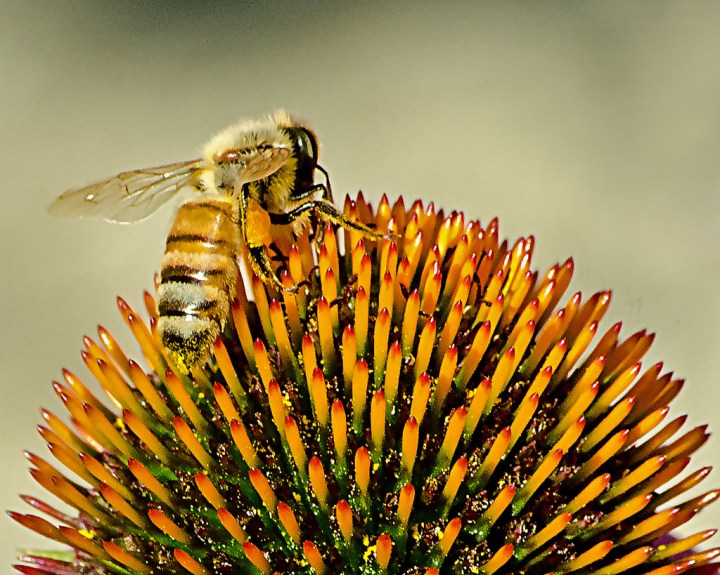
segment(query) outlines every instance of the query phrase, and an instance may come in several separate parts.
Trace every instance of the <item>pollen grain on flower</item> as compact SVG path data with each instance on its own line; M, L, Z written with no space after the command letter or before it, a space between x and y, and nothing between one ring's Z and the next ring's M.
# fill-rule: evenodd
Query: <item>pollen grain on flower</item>
M157 335L158 310L152 293L143 296L147 322L121 298L117 307L138 344L137 354L121 349L113 335L100 326L97 341L85 337L82 359L111 401L100 400L78 376L66 370L53 387L69 415L67 419L44 409L40 432L56 462L29 453L32 478L76 513L69 515L36 498L22 496L35 511L9 515L26 527L67 547L67 552L27 552L15 568L25 574L318 574L561 574L678 573L715 562L719 549L696 551L716 530L692 532L691 518L719 497L720 489L691 497L685 493L706 478L710 468L692 469L691 456L709 437L704 425L682 433L685 417L670 416L670 405L684 383L659 365L641 365L654 336L644 331L623 338L619 322L604 331L599 325L610 303L611 292L566 295L573 272L572 259L541 274L532 269L533 236L510 243L500 239L497 219L484 224L416 202L409 207L383 198L375 212L361 195L345 201L345 214L392 236L391 240L374 241L353 230L326 226L319 242L305 235L277 247L282 284L297 291L278 291L255 278L239 286L229 328L214 344L212 359L187 374L171 365ZM692 535L668 540L667 535L678 528Z

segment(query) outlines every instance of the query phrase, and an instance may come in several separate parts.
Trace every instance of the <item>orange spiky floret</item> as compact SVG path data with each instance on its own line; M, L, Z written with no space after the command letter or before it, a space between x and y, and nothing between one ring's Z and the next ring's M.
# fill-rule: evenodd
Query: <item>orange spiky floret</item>
M395 575L467 573L676 573L715 561L718 549L687 553L715 533L710 529L670 542L661 539L719 497L717 489L689 499L682 495L708 476L708 467L684 474L692 455L708 438L704 425L677 437L686 418L667 419L670 403L684 383L655 365L643 372L640 361L654 338L643 331L622 340L618 323L603 332L599 324L610 302L610 292L599 292L584 302L579 292L562 302L574 269L572 259L540 276L531 269L534 238L500 242L496 219L486 225L415 202L410 208L383 198L375 212L362 196L345 201L345 214L393 235L393 240L375 242L351 230L326 227L319 247L306 236L299 237L278 270L284 286L300 285L300 290L279 292L256 279L239 287L227 332L216 341L210 362L187 376L170 363L153 329L158 313L152 294L142 297L151 327L121 298L118 306L149 368L146 373L102 326L95 341L85 338L84 363L111 400L107 406L68 370L53 387L70 415L70 425L46 410L40 432L57 462L80 478L71 480L60 469L36 455L28 455L35 481L78 512L72 517L26 495L23 499L44 515L9 513L21 524L72 549L65 555L36 553L24 556L16 569L27 574L134 573L389 573Z

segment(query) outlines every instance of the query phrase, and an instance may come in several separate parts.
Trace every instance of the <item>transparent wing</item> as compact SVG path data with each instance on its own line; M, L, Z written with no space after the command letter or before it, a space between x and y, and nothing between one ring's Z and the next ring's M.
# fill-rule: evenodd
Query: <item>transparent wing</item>
M192 184L197 174L203 168L201 159L154 167L127 171L86 186L69 190L61 195L49 206L48 211L53 215L61 217L79 217L100 216L109 222L126 223L136 222L146 218L172 198L182 189Z
M238 153L236 157L231 160L238 163L238 177L237 186L266 178L276 172L284 166L291 154L291 150L285 147L268 147L264 148L257 148L247 152Z

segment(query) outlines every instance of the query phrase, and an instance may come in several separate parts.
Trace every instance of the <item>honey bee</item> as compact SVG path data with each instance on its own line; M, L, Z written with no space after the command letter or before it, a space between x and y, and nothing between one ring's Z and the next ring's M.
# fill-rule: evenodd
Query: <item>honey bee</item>
M63 217L99 216L110 222L127 223L143 220L183 190L188 189L196 193L180 205L168 237L161 265L161 281L158 292L160 317L157 326L162 343L179 369L186 373L207 359L213 342L225 328L235 294L239 274L238 259L245 253L252 269L266 284L284 288L273 268L266 248L273 242L272 226L290 226L297 233L307 225L311 211L321 219L350 228L377 239L385 236L359 222L348 219L334 206L328 174L318 163L319 143L313 131L281 110L263 119L239 122L223 130L207 143L200 159L123 172L92 184L65 192L49 206L50 214ZM315 171L323 173L324 183L315 183Z

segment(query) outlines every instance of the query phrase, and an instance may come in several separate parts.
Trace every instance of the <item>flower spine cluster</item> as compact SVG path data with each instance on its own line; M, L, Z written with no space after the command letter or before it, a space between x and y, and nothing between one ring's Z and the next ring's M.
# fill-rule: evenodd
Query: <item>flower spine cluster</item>
M33 479L76 512L70 516L31 496L22 497L35 511L10 513L19 523L70 548L66 553L28 552L15 568L26 574L334 574L438 575L459 573L612 575L618 573L668 575L713 562L719 550L692 551L715 533L713 529L662 543L658 540L686 523L720 494L717 490L693 498L684 494L708 476L709 468L692 468L691 456L709 437L704 426L682 431L685 417L672 414L669 406L684 384L660 365L641 364L654 336L643 331L624 337L620 323L599 329L612 294L566 294L574 268L571 259L541 275L532 269L533 237L501 242L496 219L485 225L416 202L410 207L383 199L375 213L361 195L345 204L345 214L393 234L394 240L372 242L351 231L326 227L319 242L301 236L295 245L279 246L283 282L298 291L275 291L256 279L240 287L226 334L217 340L209 363L185 376L169 363L155 331L158 316L154 296L145 293L146 322L120 298L118 306L144 357L131 360L102 326L96 340L85 338L84 363L109 398L102 400L76 375L66 370L54 387L70 418L44 410L40 430L53 458L28 453Z

